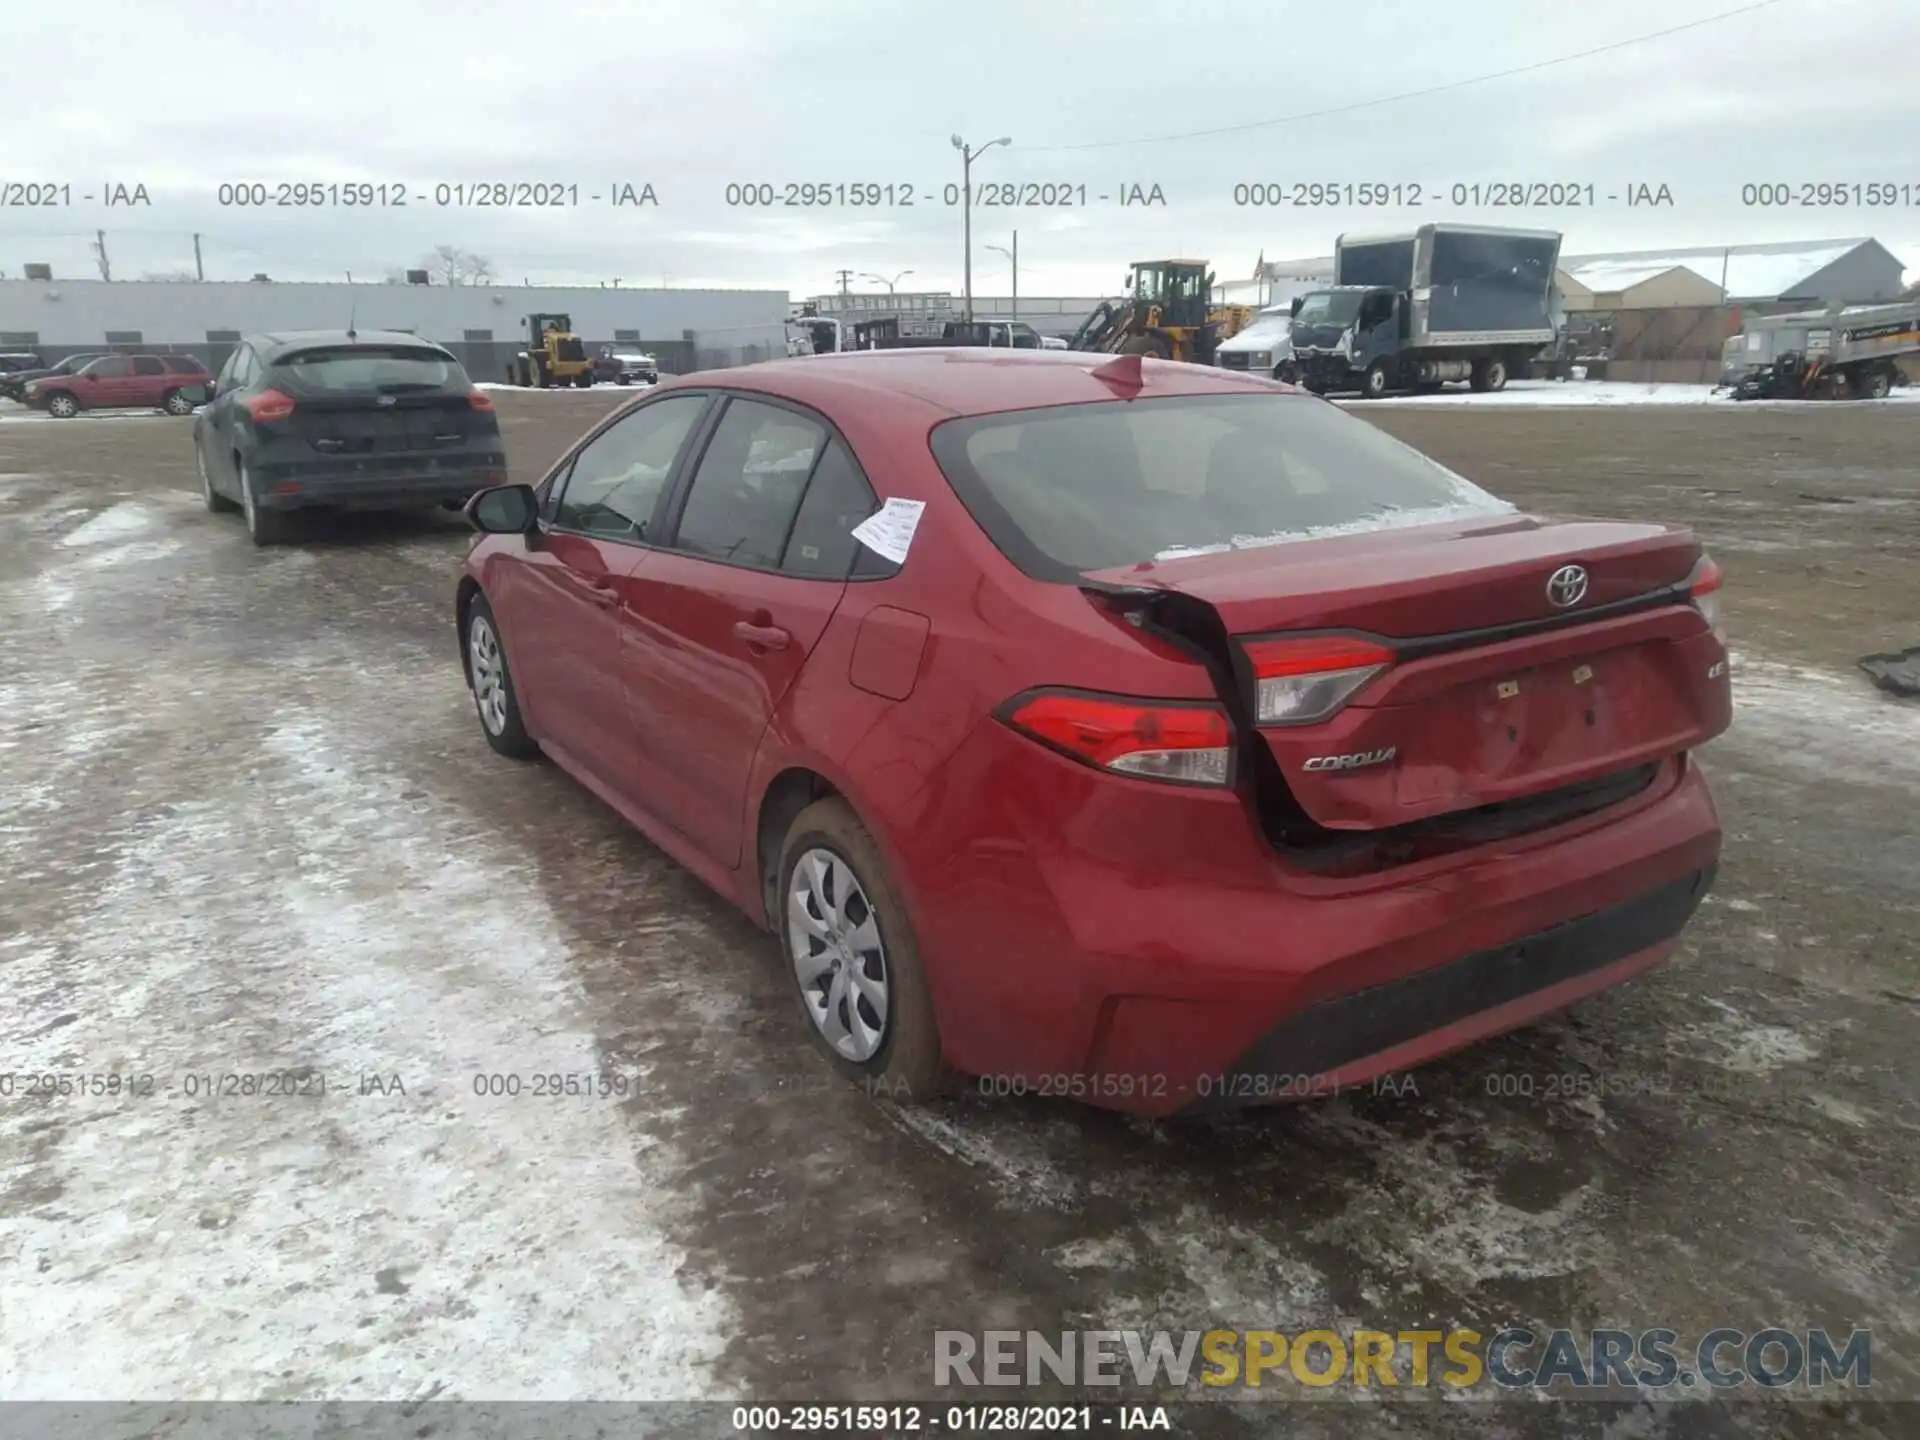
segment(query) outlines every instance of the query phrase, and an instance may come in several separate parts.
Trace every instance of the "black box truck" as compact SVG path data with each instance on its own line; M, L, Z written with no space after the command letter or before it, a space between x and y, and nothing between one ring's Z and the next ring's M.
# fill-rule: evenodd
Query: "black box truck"
M1290 377L1320 393L1348 391L1372 398L1396 391L1437 389L1448 382L1466 380L1476 391L1497 391L1558 338L1555 281L1561 236L1558 232L1435 223L1393 235L1341 236L1336 244L1335 285L1307 293L1293 301Z

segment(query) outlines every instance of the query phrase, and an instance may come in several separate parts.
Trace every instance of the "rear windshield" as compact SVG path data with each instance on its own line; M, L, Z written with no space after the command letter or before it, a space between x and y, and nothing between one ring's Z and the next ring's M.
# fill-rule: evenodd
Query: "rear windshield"
M1331 403L1304 395L1266 394L1243 396L1187 396L1045 408L948 421L931 435L932 451L959 496L999 548L1027 573L1041 579L1070 580L1082 572L1344 533L1514 512L1514 507Z
M453 387L467 388L468 381L461 366L449 356L426 348L354 346L316 349L298 352L276 361L274 370L304 391L315 393L383 392L401 390L434 390Z

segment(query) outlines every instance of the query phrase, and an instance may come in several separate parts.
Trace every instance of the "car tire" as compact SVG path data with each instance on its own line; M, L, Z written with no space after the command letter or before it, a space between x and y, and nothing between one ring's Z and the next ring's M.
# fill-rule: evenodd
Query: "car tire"
M250 476L244 464L236 463L236 480L241 493L240 506L249 536L255 545L262 548L284 542L292 536L293 521L288 515L258 506Z
M203 503L208 512L214 514L229 514L239 508L234 501L218 493L212 483L203 448L196 439L194 447Z
M1473 391L1483 393L1496 393L1505 389L1508 376L1506 361L1499 356L1474 362L1471 370L1470 387Z
M525 729L498 624L484 596L476 593L467 607L464 619L467 680L483 734L493 750L512 759L531 759L540 749Z
M1875 368L1865 375L1859 389L1859 394L1864 398L1877 400L1886 398L1892 389L1892 377L1884 368Z
M1390 377L1385 361L1377 361L1368 367L1363 377L1361 389L1362 399L1378 399L1384 397L1390 387Z
M178 417L190 416L194 411L194 402L181 390L176 390L168 393L163 399L161 407L167 414Z
M69 393L62 391L56 391L49 397L46 406L48 414L55 418L71 418L78 414L80 407L76 399Z
M953 1092L961 1078L944 1062L932 1003L912 927L871 835L848 804L836 797L813 802L794 819L782 849L774 921L786 973L812 1042L843 1077L866 1086L870 1094L918 1104ZM858 973L860 982L840 980Z

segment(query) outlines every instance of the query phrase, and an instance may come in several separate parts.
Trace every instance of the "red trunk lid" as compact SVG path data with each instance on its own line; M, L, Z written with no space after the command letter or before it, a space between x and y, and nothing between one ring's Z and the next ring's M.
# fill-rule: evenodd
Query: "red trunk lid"
M1174 592L1208 604L1224 624L1240 686L1237 709L1252 718L1263 642L1304 633L1376 643L1393 654L1342 706L1325 719L1257 727L1299 805L1322 827L1369 831L1595 781L1695 747L1724 730L1732 718L1725 650L1686 592L1702 549L1686 529L1614 522L1503 516L1455 523L1350 534L1097 572L1088 578L1105 585ZM1549 580L1568 565L1585 572L1585 589L1571 605L1549 598Z

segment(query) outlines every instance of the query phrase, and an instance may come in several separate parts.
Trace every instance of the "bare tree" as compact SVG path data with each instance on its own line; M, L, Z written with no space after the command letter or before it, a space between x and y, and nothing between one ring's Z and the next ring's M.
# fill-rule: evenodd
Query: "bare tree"
M494 277L492 263L486 258L456 246L444 244L437 246L420 264L444 285L486 284Z

